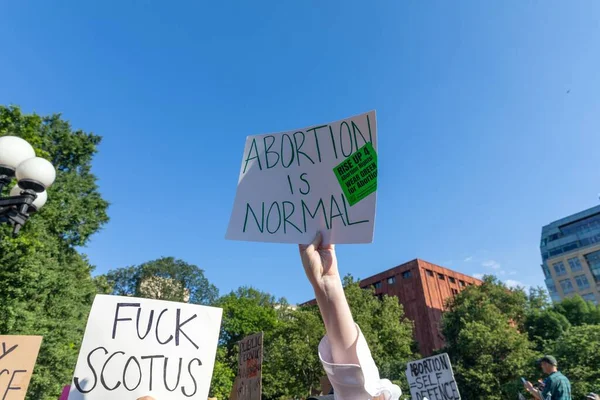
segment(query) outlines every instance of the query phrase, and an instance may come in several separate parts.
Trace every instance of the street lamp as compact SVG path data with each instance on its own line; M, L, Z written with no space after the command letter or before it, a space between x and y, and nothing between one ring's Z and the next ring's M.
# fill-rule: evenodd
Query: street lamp
M16 235L32 213L37 211L47 202L47 194L46 189L51 186L55 179L56 172L52 164L48 161L35 155L34 148L26 141L16 136L2 136L0 140L0 223L7 223L13 226L13 233ZM9 197L2 197L2 191L11 181L14 176L17 180L17 184L11 189Z

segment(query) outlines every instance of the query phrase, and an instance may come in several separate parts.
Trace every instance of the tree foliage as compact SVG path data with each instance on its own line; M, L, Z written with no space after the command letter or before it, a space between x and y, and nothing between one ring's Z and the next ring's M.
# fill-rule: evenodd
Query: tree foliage
M13 135L24 138L34 147L37 155L51 161L57 169L57 179L48 192L49 202L29 220L17 238L12 238L10 227L0 226L0 332L10 334L44 335L42 345L28 393L30 399L57 399L62 387L70 381L85 327L88 312L99 283L91 277L92 267L84 256L78 253L75 247L85 245L92 234L108 221L106 212L108 204L99 193L95 177L91 172L91 163L101 139L96 135L73 129L59 114L45 116L23 114L19 108L0 106L0 136Z
M446 350L451 358L461 395L465 398L483 398L492 400L510 398L515 398L520 388L518 381L521 376L528 376L532 369L535 354L529 341L527 333L522 333L522 329L525 325L527 298L523 290L510 290L495 278L485 276L483 285L469 287L448 302L448 310L443 317L443 332L447 342Z
M117 295L141 297L172 301L187 302L205 305L214 303L218 297L218 289L210 283L204 275L204 271L197 266L172 257L164 257L135 266L130 266L109 271L105 276L106 281L112 289L112 294Z
M600 325L588 325L574 326L556 342L549 352L555 356L559 362L559 369L571 380L573 399L583 399L586 394L590 392L597 392L600 387Z

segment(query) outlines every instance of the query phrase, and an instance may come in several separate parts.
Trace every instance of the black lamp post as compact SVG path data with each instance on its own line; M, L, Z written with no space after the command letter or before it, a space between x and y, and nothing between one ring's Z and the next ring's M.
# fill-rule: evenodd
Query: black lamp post
M13 233L16 235L32 213L37 211L47 202L47 194L46 189L53 183L56 176L55 170L50 162L42 158L36 157L34 149L27 141L15 136L2 136L0 140L0 223L7 223L13 226ZM2 193L5 186L9 185L15 176L18 183L11 189L8 197L3 197Z

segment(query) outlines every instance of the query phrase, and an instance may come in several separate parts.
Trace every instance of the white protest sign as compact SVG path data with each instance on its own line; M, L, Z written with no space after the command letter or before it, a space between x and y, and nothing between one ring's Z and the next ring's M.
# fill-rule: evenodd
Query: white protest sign
M247 137L238 182L237 190L226 238L233 240L306 244L311 242L317 231L322 231L324 243L372 243L376 205L376 187L377 181L376 154L369 154L368 147L377 152L377 129L375 111L366 113L334 122L281 133L251 136ZM368 187L372 189L348 202L348 190L355 195ZM334 171L334 167L346 182L343 188Z
M412 400L460 400L461 398L457 387L449 357L446 353L410 362L407 365L406 374L411 393Z
M97 295L92 306L69 394L68 400L84 400L135 399L147 395L160 399L171 400L193 398L207 399L215 360L222 313L222 309L190 304L128 297Z

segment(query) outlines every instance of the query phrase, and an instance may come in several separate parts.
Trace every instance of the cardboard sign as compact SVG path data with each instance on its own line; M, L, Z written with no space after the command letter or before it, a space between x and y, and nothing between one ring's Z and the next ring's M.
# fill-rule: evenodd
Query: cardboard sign
M42 336L20 336L0 335L0 398L3 400L21 400L25 399L27 390L34 368L42 340Z
M84 400L135 399L147 395L159 399L207 398L214 365L222 313L222 309L197 305L129 297L97 295L92 306L68 398L70 400Z
M237 388L237 400L261 400L262 380L263 341L263 333L261 332L256 334L245 337L239 344L240 349L238 367L238 374L239 380Z
M237 400L260 400L262 393L262 371L263 349L263 333L260 332L246 337L240 341L240 355L238 361L238 375L239 379L237 389Z
M306 244L312 241L317 231L322 231L324 243L372 243L376 205L376 169L371 171L372 163L360 164L364 167L371 165L368 174L358 170L362 188L366 176L371 174L368 180L372 191L362 197L354 195L352 206L344 193L351 188L356 192L358 181L341 187L334 169L354 155L363 154L358 151L370 143L374 157L377 147L377 135L376 116L374 111L334 122L276 134L247 136L239 177L236 196L226 238L236 240ZM340 173L347 179L352 178L346 174L341 168Z
M449 357L446 353L407 363L406 374L411 393L412 400L422 400L426 399L433 400L460 400L461 398L457 387Z

